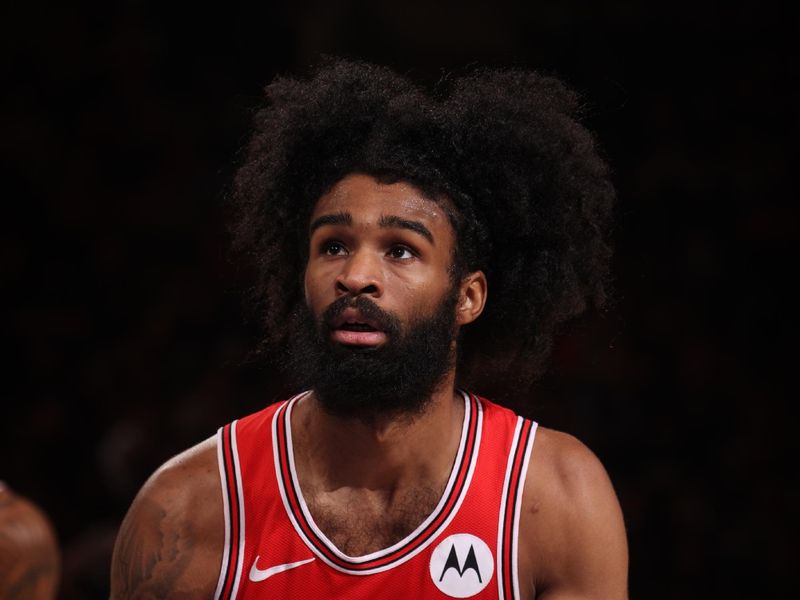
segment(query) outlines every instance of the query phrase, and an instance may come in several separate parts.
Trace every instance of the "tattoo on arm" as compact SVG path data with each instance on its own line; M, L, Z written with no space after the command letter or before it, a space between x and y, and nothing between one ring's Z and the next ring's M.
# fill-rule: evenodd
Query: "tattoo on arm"
M172 594L192 592L191 583L183 579L192 560L195 544L193 527L178 515L169 515L161 505L146 498L137 500L122 525L117 540L112 567L112 597L116 599L131 598L167 598Z
M59 575L59 566L57 561L50 560L29 565L25 571L15 576L12 580L4 582L2 596L5 600L11 600L33 598L54 598Z

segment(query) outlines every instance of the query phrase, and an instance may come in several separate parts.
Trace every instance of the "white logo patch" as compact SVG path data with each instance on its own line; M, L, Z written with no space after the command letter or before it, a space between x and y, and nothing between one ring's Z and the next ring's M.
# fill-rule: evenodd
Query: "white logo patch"
M484 541L472 534L454 534L443 540L434 550L431 556L429 567L432 580L440 591L449 596L457 598L465 598L470 597L478 593L488 585L494 573L494 558L490 549Z
M315 557L295 562L282 564L270 567L266 569L259 569L257 565L261 556L257 556L251 567L249 574L249 579L253 582L260 582L272 576L298 567L309 563L315 560Z

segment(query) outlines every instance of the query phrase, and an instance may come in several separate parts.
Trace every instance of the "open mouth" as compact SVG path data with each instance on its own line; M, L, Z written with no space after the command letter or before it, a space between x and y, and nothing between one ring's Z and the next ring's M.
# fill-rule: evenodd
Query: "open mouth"
M387 334L379 328L379 323L364 316L357 309L348 308L330 324L332 340L341 344L349 346L370 347L376 347L386 342Z
M368 332L366 331L379 331L374 327L365 323L359 323L344 323L337 328L348 331Z

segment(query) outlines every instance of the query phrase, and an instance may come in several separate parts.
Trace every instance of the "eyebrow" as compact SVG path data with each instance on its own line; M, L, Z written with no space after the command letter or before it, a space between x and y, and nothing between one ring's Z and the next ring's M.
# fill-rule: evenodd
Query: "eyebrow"
M316 219L310 224L309 231L309 235L312 234L316 230L323 226L330 225L352 225L352 218L350 214L345 212L339 212L339 213L324 215Z
M380 228L398 228L410 230L424 237L429 243L434 244L433 236L429 229L420 222L406 219L392 215L383 215L378 222ZM321 227L329 225L352 225L352 217L350 213L343 212L333 214L323 215L314 220L310 225L309 230L309 234L313 234L313 232Z
M418 221L411 221L397 216L390 215L386 216L382 216L379 221L379 226L383 228L400 228L410 230L417 233L427 239L432 244L434 243L433 236L428 228Z

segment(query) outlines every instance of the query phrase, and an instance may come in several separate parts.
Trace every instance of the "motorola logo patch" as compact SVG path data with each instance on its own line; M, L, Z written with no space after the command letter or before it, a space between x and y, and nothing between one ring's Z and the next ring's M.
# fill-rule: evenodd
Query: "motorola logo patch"
M459 598L468 598L478 593L486 587L491 580L494 572L494 558L490 549L484 541L472 534L456 534L448 537L438 544L432 553L429 566L431 578L438 589L448 596Z

